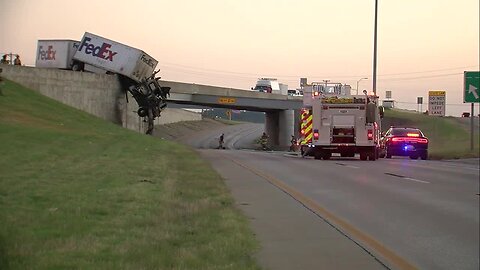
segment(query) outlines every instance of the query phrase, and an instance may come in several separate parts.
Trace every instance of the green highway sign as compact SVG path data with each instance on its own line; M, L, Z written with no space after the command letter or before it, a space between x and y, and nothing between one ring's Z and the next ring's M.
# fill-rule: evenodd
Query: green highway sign
M480 72L478 71L465 71L464 74L464 103L479 103L480 101Z

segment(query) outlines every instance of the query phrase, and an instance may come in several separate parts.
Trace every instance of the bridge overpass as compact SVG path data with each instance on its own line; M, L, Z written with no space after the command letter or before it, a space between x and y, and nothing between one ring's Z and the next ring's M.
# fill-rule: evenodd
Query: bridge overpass
M270 93L264 93L255 91L220 87L187 83L168 81L161 81L161 85L171 87L171 95L168 101L172 103L205 106L219 108L265 112L265 130L270 139L271 143L275 145L286 146L290 144L290 136L295 135L298 130L294 130L298 121L298 110L302 108L303 98Z
M135 113L139 106L134 102L127 103L125 97L125 89L122 88L117 76L113 75L83 72L22 66L0 65L3 70L1 76L26 86L63 103L134 130L141 130L142 122ZM170 81L161 81L161 85L171 87L171 95L168 102L174 103L212 107L265 112L266 118L265 129L273 145L289 146L290 135L294 135L296 114L302 105L302 98L276 94L258 92L254 91Z
M171 87L171 91L170 102L181 104L190 104L214 107L228 108L240 110L259 111L265 112L272 111L290 110L301 109L302 103L302 98L270 93L264 93L255 91L195 84L169 81L161 81L161 85Z

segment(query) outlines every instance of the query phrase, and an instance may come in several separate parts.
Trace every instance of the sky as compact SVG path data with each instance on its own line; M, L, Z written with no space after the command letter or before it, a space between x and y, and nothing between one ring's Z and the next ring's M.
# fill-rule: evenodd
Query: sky
M273 77L293 89L298 88L300 77L307 77L309 82L329 81L349 84L355 89L358 81L360 90L372 90L375 0L144 0L127 1L123 0L84 1L58 0L0 0L0 53L15 53L21 56L23 64L31 66L35 64L37 39L69 39L80 40L85 32L90 32L143 50L159 61L160 75L165 80L247 89L253 87L259 77ZM400 108L419 109L416 103L420 95L427 103L429 90L446 90L447 115L459 116L464 111L470 111L470 104L463 104L463 72L480 70L479 55L479 0L378 0L377 94L383 99L388 89ZM427 110L427 104L422 104L422 110ZM477 105L475 115L480 111Z

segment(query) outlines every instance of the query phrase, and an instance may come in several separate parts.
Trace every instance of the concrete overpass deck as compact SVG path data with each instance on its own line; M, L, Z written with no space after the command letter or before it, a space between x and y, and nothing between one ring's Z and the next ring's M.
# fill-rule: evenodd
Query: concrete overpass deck
M180 82L166 81L161 81L162 86L171 87L171 95L168 101L180 104L191 104L205 106L236 109L239 110L260 111L267 112L287 110L297 110L302 108L302 97L295 97L284 95L269 93L265 93L249 90L237 89Z

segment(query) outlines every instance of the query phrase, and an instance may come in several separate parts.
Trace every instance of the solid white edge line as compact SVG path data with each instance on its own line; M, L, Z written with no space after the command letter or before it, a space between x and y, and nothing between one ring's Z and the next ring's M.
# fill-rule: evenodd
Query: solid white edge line
M403 179L417 182L421 183L430 184L430 182L416 179L407 177L404 177ZM402 179L401 177L400 179Z

